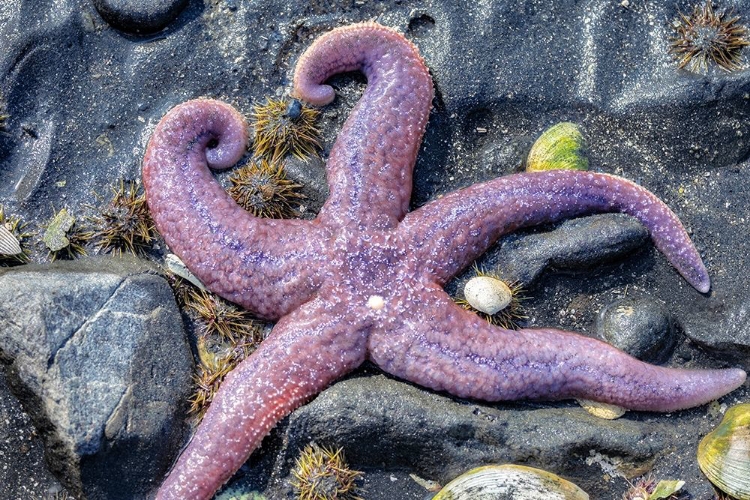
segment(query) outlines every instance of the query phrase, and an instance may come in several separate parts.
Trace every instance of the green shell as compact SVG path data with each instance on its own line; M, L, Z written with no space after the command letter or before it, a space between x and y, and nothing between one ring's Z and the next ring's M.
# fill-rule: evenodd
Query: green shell
M720 490L738 500L750 500L750 403L744 403L730 408L717 428L705 436L699 444L697 455L699 466L708 479Z
M546 130L536 141L529 152L526 163L526 171L530 172L562 169L567 170L588 170L588 160L586 154L587 146L584 137L576 124L568 122L561 122Z
M525 466L507 464L505 465L492 465L476 468L467 472L448 483L432 500L500 500L510 498L517 500L589 500L589 496L577 486L555 475L545 471Z
M71 243L66 235L75 223L75 218L69 214L67 210L63 208L51 219L42 239L45 244L50 251L55 252L65 248Z

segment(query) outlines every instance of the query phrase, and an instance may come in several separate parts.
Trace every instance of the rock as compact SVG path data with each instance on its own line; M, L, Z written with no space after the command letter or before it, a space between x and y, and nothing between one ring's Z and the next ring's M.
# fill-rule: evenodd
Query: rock
M18 400L11 392L6 380L5 370L0 366L0 463L5 464L0 469L0 498L6 499L51 498L50 493L59 492L63 489L44 463L44 449L42 441L28 414L24 410Z
M113 27L131 33L153 33L165 27L178 16L187 4L189 0L93 0L95 7L104 20Z
M661 302L647 297L637 299L628 297L614 302L602 309L598 316L596 329L599 336L612 345L639 359L653 363L663 362L670 356L676 342L673 321L669 312Z
M134 259L101 258L69 262L46 266L25 266L0 273L0 292L5 299L0 305L0 324L4 325L0 349L9 361L9 378L16 393L20 394L43 437L51 466L72 493L89 498L126 499L143 497L168 468L186 431L183 423L187 394L191 387L191 356L181 324L181 318L168 284L147 265Z
M495 268L499 270L505 278L522 283L526 287L533 283L547 267L572 270L588 268L623 257L641 247L648 239L648 231L634 218L621 214L600 214L565 221L553 230L539 233L511 235L503 240L493 259Z
M625 418L613 421L598 419L576 405L497 404L491 405L454 399L379 375L352 378L335 384L285 419L269 441L266 456L275 456L273 465L265 465L272 477L267 477L264 492L268 498L292 498L289 475L299 451L312 441L325 446L342 447L351 468L365 471L365 478L382 474L399 476L395 471L414 474L443 484L470 468L483 464L519 463L545 469L571 479L595 498L615 498L600 481L603 475L633 477L646 471L671 437L670 429L657 421L638 421ZM367 499L408 498L423 499L426 492L412 497L403 492L415 491L401 482L388 496L381 491L370 495Z

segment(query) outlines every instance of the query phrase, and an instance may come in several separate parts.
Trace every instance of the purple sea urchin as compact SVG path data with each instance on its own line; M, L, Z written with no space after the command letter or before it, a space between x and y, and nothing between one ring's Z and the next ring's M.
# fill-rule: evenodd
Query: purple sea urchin
M740 52L743 47L750 45L748 38L748 29L738 22L740 18L724 11L719 12L715 11L711 0L707 0L705 4L694 6L693 11L689 16L680 12L678 17L672 23L672 27L676 34L670 38L671 45L670 52L674 54L678 62L678 68L684 68L696 72L705 72L712 62L727 72L741 69Z
M297 191L301 186L288 179L281 163L261 159L257 162L253 161L232 173L229 179L232 185L227 191L237 203L255 216L269 218L288 218L297 214L291 204L292 200L305 197Z
M255 153L260 156L268 156L274 160L283 158L288 152L302 160L315 154L320 146L318 138L318 131L315 124L320 112L296 99L267 99L265 104L255 106L251 116L255 130L254 147Z
M359 471L351 470L346 463L341 448L335 450L312 443L305 448L297 459L295 468L293 472L294 480L292 484L296 491L298 500L362 500L357 494L356 480L363 474Z

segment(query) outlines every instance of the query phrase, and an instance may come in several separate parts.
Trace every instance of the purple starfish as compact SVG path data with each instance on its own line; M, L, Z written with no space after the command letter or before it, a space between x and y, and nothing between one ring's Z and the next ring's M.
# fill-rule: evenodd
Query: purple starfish
M414 162L430 112L433 90L430 76L416 48L396 31L368 22L335 30L319 38L298 61L294 82L296 97L320 106L333 101L335 91L322 83L336 73L361 70L369 84L333 146L327 166L330 196L315 221L259 219L242 210L214 180L208 168L229 168L244 154L247 138L245 121L230 105L202 98L173 108L156 127L144 158L143 179L155 224L172 249L211 290L267 319L278 321L267 341L227 377L194 436L158 492L157 499L208 499L242 464L270 430L283 417L366 360L403 379L461 397L488 400L586 398L637 410L670 411L703 404L740 386L746 378L742 370L680 370L647 365L602 342L556 329L503 330L456 306L443 289L445 282L479 256L502 235L518 228L592 212L621 211L636 217L649 229L654 242L686 280L703 293L710 289L709 278L700 258L675 214L646 189L616 176L586 172L560 171L511 175L453 192L408 214Z

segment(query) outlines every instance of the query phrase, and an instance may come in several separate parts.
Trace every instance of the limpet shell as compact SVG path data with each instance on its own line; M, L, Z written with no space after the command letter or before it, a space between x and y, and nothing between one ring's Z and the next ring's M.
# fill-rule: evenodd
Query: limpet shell
M547 129L536 141L529 152L526 163L526 170L530 172L562 169L567 170L588 170L588 160L586 156L586 142L579 128L576 124L568 122L561 122Z
M47 247L52 252L56 252L68 247L70 241L67 237L68 231L72 228L76 221L74 217L68 212L66 208L63 208L51 219L43 236L43 241Z
M23 253L18 240L8 228L5 224L0 224L0 254L5 255L15 255Z
M705 436L699 443L697 457L699 466L708 479L720 490L738 500L750 500L750 403L745 403L730 408L717 428Z
M510 305L512 298L512 292L508 285L501 280L488 276L477 276L470 279L466 284L464 288L464 293L465 299L472 308L489 315L493 315Z
M518 465L506 464L485 466L473 469L461 475L449 483L435 496L432 500L500 500L510 498L517 500L589 500L589 496L576 485L553 474L542 470Z

